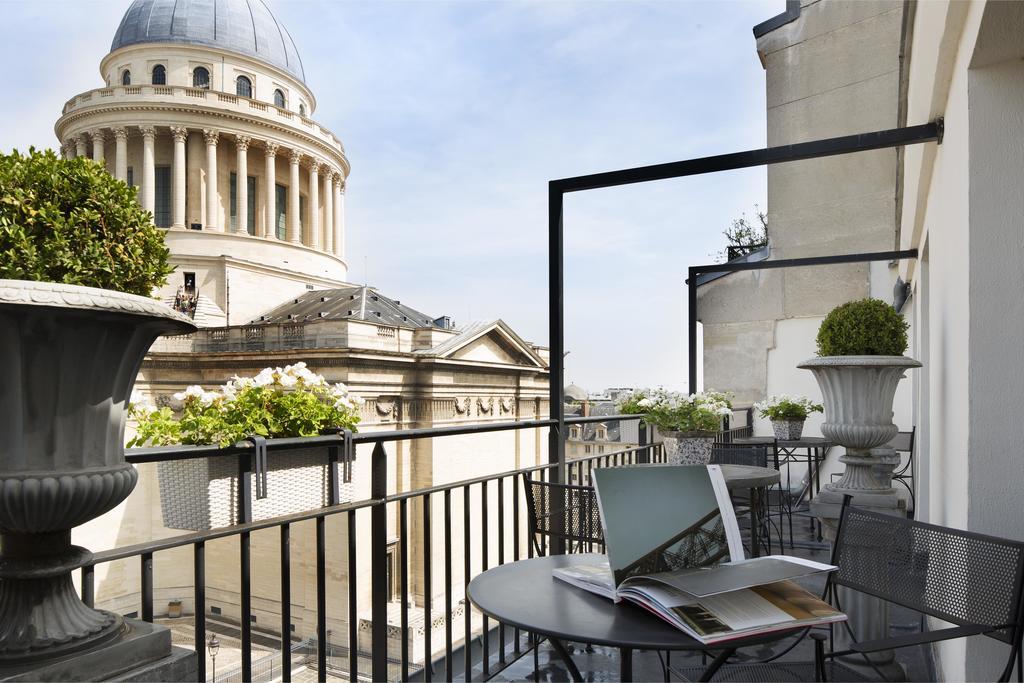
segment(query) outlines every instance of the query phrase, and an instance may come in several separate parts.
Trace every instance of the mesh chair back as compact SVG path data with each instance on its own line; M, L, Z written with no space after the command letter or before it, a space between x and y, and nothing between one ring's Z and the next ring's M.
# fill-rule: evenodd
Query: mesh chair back
M744 447L733 444L726 446L715 445L712 450L710 464L729 464L762 467L769 467L768 448L762 445Z
M532 479L524 474L524 487L529 516L529 530L536 552L544 556L554 539L564 539L566 552L604 552L604 542L599 509L593 487L550 483Z
M898 432L897 436L888 443L887 446L899 452L910 453L913 449L914 439L916 428L907 432Z
M929 524L859 509L847 505L844 510L832 562L840 568L830 576L833 582L959 625L976 624L991 626L1018 624L1021 618L1021 597L1024 574L1024 543ZM1008 628L988 634L994 638L1012 644L1021 638L1019 628Z

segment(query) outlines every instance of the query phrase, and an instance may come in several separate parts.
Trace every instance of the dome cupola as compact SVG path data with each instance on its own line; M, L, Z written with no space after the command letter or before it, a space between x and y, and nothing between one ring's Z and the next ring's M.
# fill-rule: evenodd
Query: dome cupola
M289 33L277 20L262 0L134 0L122 19L111 45L111 52L127 46L148 43L167 43L202 46L236 53L257 59L286 72L304 83L305 77L301 59Z

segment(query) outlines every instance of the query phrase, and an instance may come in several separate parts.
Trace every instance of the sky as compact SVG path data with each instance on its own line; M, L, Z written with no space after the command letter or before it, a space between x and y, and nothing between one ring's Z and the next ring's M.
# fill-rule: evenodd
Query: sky
M547 183L552 179L765 147L765 82L751 28L785 9L783 0L692 2L682 1L416 1L266 0L297 45L318 107L312 116L342 139L352 168L345 193L349 281L374 285L384 294L433 316L450 315L457 325L501 318L528 341L548 344ZM712 261L732 220L766 205L765 170L760 168L568 195L564 214L566 379L594 392L609 386L686 386L686 268ZM0 149L58 146L52 129L66 99L103 84L98 69L129 0L0 0L0 63L9 64L5 80L8 105L0 109Z

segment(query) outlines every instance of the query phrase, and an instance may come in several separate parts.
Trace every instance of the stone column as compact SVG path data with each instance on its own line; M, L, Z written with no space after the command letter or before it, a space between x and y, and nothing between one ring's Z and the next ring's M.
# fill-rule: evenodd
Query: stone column
M143 158L142 197L142 208L152 213L155 209L155 137L156 133L154 127L140 127L140 131L143 137Z
M75 138L76 152L76 157L86 157L88 153L86 137L83 133Z
M105 133L101 128L90 132L90 137L92 138L93 148L93 160L101 164L105 163Z
M336 179L335 188L334 233L334 238L333 242L334 254L341 258L345 258L345 231L344 208L344 197L346 186L345 178L342 174L338 174Z
M220 204L217 179L217 147L219 140L219 131L211 129L204 129L203 133L206 145L207 154L206 171L206 224L203 229L216 231L221 229L217 226L218 220L218 208Z
M127 130L123 127L116 127L112 129L115 141L115 178L123 181L127 181Z
M188 135L188 129L184 127L172 127L171 132L174 143L173 170L173 187L172 228L185 229L186 198L186 143Z
M322 163L314 159L310 164L309 215L309 222L306 245L314 249L319 249L319 170Z
M235 135L235 139L237 155L236 168L236 215L237 221L234 233L239 234L247 234L248 211L247 194L247 150L252 138L242 135Z
M61 146L61 151L64 158L69 160L75 157L75 144L73 139L68 139L63 142Z
M290 172L288 198L289 204L287 212L287 238L289 242L296 244L302 244L300 216L300 164L303 155L298 150L292 150L289 157L290 165Z
M266 215L263 233L263 237L270 238L276 238L276 216L277 212L276 201L276 154L280 145L267 141L265 145L265 166L266 188Z
M322 228L322 242L324 251L331 254L333 250L333 215L334 193L335 189L334 182L334 178L335 174L328 168L324 177L324 220Z

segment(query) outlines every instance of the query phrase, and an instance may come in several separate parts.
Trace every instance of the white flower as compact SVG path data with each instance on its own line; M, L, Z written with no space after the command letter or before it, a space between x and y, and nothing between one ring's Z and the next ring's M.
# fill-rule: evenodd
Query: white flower
M201 386L195 385L190 385L182 392L178 392L173 395L174 400L183 401L192 398L198 398L202 396L204 392Z
M297 384L299 380L294 376L290 374L282 374L279 378L279 382L282 387L289 388L293 387Z
M650 398L646 398L641 399L637 404L639 407L646 408L652 407L654 405Z
M254 386L263 387L273 384L275 380L274 375L274 370L270 368L265 368L252 379Z
M207 407L212 405L215 401L222 396L217 392L209 391L203 391L198 397L200 404Z

